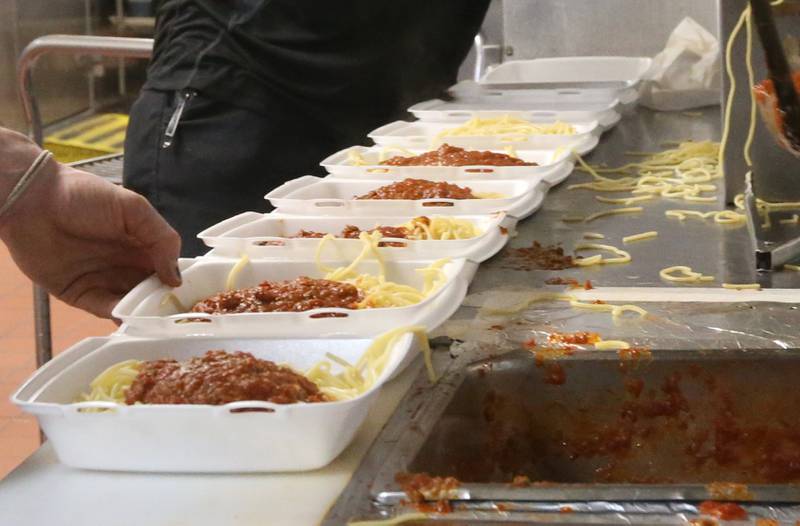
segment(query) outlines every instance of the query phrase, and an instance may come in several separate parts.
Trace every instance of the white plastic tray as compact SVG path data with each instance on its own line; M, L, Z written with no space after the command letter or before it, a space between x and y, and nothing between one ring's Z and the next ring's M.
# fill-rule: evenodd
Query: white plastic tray
M454 259L443 268L448 280L439 290L418 304L406 307L363 309L356 310L335 308L316 309L303 312L278 312L213 315L194 313L180 313L174 303L162 301L170 291L188 308L201 300L226 290L226 278L238 259L205 257L198 259L182 273L183 284L175 290L165 286L154 276L144 281L128 293L114 309L113 316L125 322L128 334L164 336L198 334L223 336L318 337L357 337L374 336L399 326L420 325L431 331L449 318L460 307L477 264L461 259ZM289 280L302 276L321 278L321 274L313 261L296 261L285 259L280 261L268 260L252 260L242 270L235 284L236 288L253 287L266 280L274 281ZM386 261L387 280L422 288L423 278L417 269L430 265L434 260ZM365 261L359 267L359 272L377 274L379 270L376 261ZM347 265L351 261L325 261L326 265L334 267Z
M579 122L598 121L599 126L605 131L611 128L619 122L621 115L615 108L620 104L617 99L606 102L561 104L555 103L525 103L517 101L507 101L500 98L486 100L460 100L447 101L435 99L419 103L409 108L409 112L422 121L457 123L476 117L481 118L495 118L507 115L536 122Z
M484 87L502 89L527 88L546 88L550 86L579 88L584 87L603 86L612 89L622 90L634 87L640 83L644 75L652 66L652 59L648 57L596 56L578 56L576 57L557 57L526 60L512 60L490 67L479 82Z
M221 406L193 405L119 405L108 402L71 403L80 393L88 390L90 381L109 366L127 359L154 360L164 358L187 359L215 349L250 352L257 357L288 365L302 373L330 352L354 363L369 346L371 340L304 340L192 338L138 338L116 335L111 337L86 339L65 351L36 372L12 397L13 402L38 419L62 463L78 468L154 472L254 472L311 470L327 465L350 443L364 420L384 381L396 373L412 358L413 336L407 335L394 345L390 361L378 382L367 392L352 400L326 403L281 405L267 402L237 402ZM104 412L78 412L87 407L115 408ZM245 412L241 409L262 410Z
M517 150L515 156L527 162L535 162L539 166L490 166L484 165L458 166L402 166L378 165L383 146L366 147L362 146L355 146L338 152L323 160L321 164L330 173L330 177L360 179L377 179L400 180L407 178L414 178L449 182L476 180L507 179L534 179L540 176L547 181L550 174L563 171L566 165L569 173L574 167L574 157L568 150ZM350 164L348 155L352 151L359 153L367 164L359 166ZM425 153L429 149L410 149L413 155ZM386 152L387 156L404 155L398 152ZM498 153L507 153L501 150L493 150Z
M245 212L211 227L197 235L208 246L214 248L213 256L237 257L245 252L252 259L313 260L321 240L312 238L286 238L302 230L338 234L346 225L353 225L365 230L379 226L397 226L407 222L413 217L370 217L366 216L344 217L306 216ZM507 243L509 233L516 226L517 220L501 213L491 215L459 217L473 223L482 233L475 238L459 240L434 240L428 241L401 239L393 240L404 246L385 246L378 249L386 260L420 259L463 258L479 263L493 256ZM338 238L326 243L321 255L323 259L353 260L361 251L364 246L360 240ZM262 246L257 243L267 241L277 244Z
M412 200L358 200L352 198L391 183L385 180L324 179L313 176L304 176L283 184L265 196L280 213L308 215L331 215L400 216L441 215L482 215L505 212L510 216L521 219L536 211L542 203L549 185L543 181L511 180L470 181L468 185L473 191L483 193L498 193L508 197L493 199L438 199Z
M378 146L393 146L411 149L429 149L436 148L444 143L464 148L477 149L502 149L508 145L520 150L555 150L559 148L569 149L583 155L594 149L598 143L601 130L597 121L572 124L576 129L575 135L549 135L545 134L504 136L452 136L437 138L438 133L456 126L458 124L424 121L395 121L373 131L368 135Z
M639 99L639 86L626 89L600 88L566 88L510 89L495 89L484 86L471 80L464 80L449 88L449 94L458 99L475 99L485 101L500 98L506 101L543 104L549 102L561 104L580 103L609 103L617 100L622 108L633 105Z

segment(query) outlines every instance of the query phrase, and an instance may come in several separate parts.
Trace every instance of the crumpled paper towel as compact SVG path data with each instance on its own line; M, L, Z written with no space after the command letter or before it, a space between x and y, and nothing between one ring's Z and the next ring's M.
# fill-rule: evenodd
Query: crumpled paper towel
M676 27L667 41L665 49L654 57L653 63L643 82L640 103L655 110L668 111L683 110L711 105L720 104L720 84L721 80L720 59L720 47L718 39L693 19L687 16Z

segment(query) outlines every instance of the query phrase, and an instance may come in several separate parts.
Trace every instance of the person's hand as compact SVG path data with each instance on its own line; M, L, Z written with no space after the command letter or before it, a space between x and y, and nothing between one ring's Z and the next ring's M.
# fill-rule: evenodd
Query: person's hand
M52 159L16 203L0 219L0 237L8 247L15 262L29 278L65 302L103 317L110 317L112 309L125 293L155 271L166 285L177 286L182 282L176 263L180 250L180 237L142 196L114 185L96 176L57 163ZM0 128L0 201L4 199L11 187L37 156L41 149L22 135Z

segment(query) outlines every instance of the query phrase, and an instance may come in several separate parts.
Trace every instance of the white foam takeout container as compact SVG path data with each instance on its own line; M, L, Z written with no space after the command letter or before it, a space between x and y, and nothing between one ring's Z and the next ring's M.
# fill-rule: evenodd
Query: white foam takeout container
M601 90L622 91L636 88L652 65L652 57L601 56L575 56L571 57L555 57L507 61L490 67L478 83L483 87L498 89L546 89L555 87L562 88L584 88Z
M620 121L621 115L616 109L620 101L616 99L594 103L584 102L559 103L555 102L523 102L494 97L489 97L482 99L473 100L467 99L458 99L450 101L434 99L418 103L410 107L408 111L421 121L462 123L472 118L495 118L507 115L536 122L554 122L558 121L571 123L597 121L603 131L610 129Z
M110 402L91 402L71 403L83 392L88 391L90 382L110 365L129 359L152 360L168 358L183 360L217 349L249 352L257 357L288 365L299 372L304 372L330 352L354 364L372 342L368 339L304 340L193 337L189 338L135 338L117 334L110 337L86 339L60 354L32 375L12 397L12 401L28 413L35 415L62 463L72 467L101 470L157 472L244 472L299 471L319 468L331 462L353 439L385 381L398 372L413 356L414 338L409 334L399 339L391 349L391 358L374 386L354 399L327 403L281 405L268 402L246 401L219 406L197 405L120 405ZM104 408L112 411L86 412L81 408Z
M399 226L411 220L411 216L395 217L349 216L307 216L245 212L221 222L203 231L198 236L208 246L214 248L213 256L238 257L245 252L252 259L314 260L321 238L288 238L301 230L312 231L337 235L348 225L353 225L364 231L379 226ZM393 246L378 247L379 251L386 260L458 258L464 258L477 263L484 261L498 252L508 241L508 233L516 227L517 220L502 213L488 215L460 216L458 218L471 221L482 233L472 239L448 240L417 240L386 238ZM337 238L326 242L320 255L322 259L352 260L362 251L363 243L358 239ZM258 245L268 241L271 245Z
M437 137L441 132L458 126L458 123L419 121L395 121L371 131L368 135L377 145L386 147L391 146L413 149L434 149L445 143L455 146L472 149L502 149L510 145L519 150L555 150L561 148L583 155L593 150L598 144L601 130L597 121L573 123L576 133L572 135L540 134L526 135L522 134L478 136L457 136Z
M448 182L501 179L541 179L552 185L557 184L573 171L575 160L571 152L567 149L555 150L517 150L512 155L527 162L535 162L539 166L499 166L481 165L459 166L395 166L379 164L381 153L385 152L386 157L418 155L431 150L417 148L399 152L387 150L381 146L366 147L362 146L355 146L340 151L323 160L321 164L330 174L330 178L374 179L401 180L405 178L414 178ZM363 165L350 164L349 157L351 151L359 154L367 164ZM493 150L497 153L508 153L501 150Z
M462 259L453 259L443 267L447 280L440 288L420 303L405 307L360 309L323 308L300 312L274 312L213 315L180 311L174 302L164 300L172 292L188 310L197 302L226 290L227 277L239 258L197 258L182 272L183 284L175 289L163 285L155 275L140 283L121 300L112 313L115 318L124 321L128 334L169 336L192 335L216 335L288 337L371 337L400 326L417 325L431 331L449 318L460 306L477 265ZM321 279L324 275L311 260L302 261L287 258L279 260L252 260L243 267L234 284L234 288L253 287L264 281L290 280L302 276ZM386 280L422 289L423 277L417 270L426 267L436 260L386 261ZM379 267L375 260L366 260L359 265L357 272L378 275ZM352 260L325 261L328 267L348 266Z
M418 200L361 200L353 198L392 183L387 180L358 180L333 178L325 179L313 176L304 176L285 183L264 196L280 213L291 214L336 216L353 215L387 216L454 215L482 215L503 212L510 216L521 219L533 213L541 206L549 185L542 180L529 179L523 180L490 180L472 181L458 186L467 186L475 192L501 194L503 198L481 199L447 199L441 198Z
M609 104L613 102L617 102L616 110L624 114L633 107L639 98L639 89L631 89L620 91L609 89L563 88L541 89L494 89L483 86L473 80L463 80L448 89L449 95L455 99L465 102L490 103L498 100L507 103L515 103L535 105L553 104L562 107L567 107L585 104Z

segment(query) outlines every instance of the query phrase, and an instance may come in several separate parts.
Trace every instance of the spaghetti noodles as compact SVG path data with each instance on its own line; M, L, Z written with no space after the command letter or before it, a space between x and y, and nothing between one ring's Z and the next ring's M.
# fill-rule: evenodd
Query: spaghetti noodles
M649 231L638 234L623 237L622 240L625 244L631 243L654 238L658 236L658 231Z
M715 277L693 271L689 266L679 266L666 267L660 271L659 274L661 278L667 281L683 283L694 283L714 281Z
M601 255L597 255L586 258L575 258L574 261L577 266L589 266L603 264L619 264L631 262L631 257L629 253L616 247L609 245L593 243L582 243L574 246L574 252L578 252L584 250L597 250L609 252L618 256L611 258L606 258Z
M494 118L485 118L475 117L460 126L444 130L435 136L438 138L464 136L516 136L523 137L533 135L575 135L576 129L570 124L558 121L554 123L544 124L539 124L508 115Z

